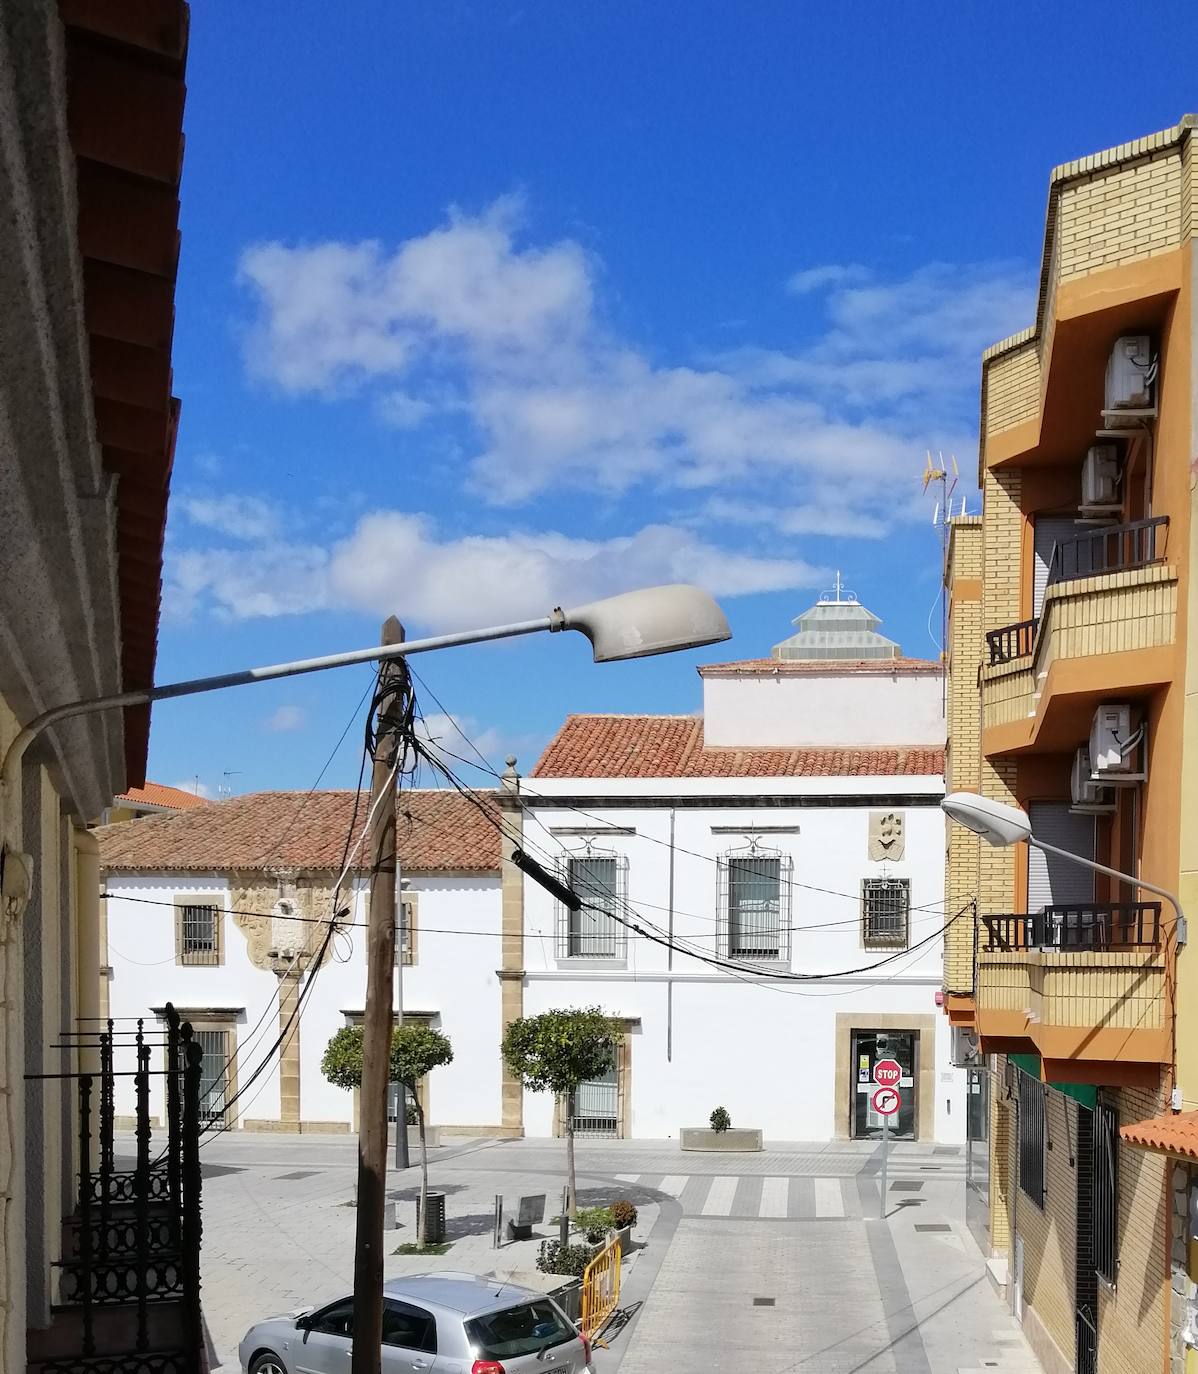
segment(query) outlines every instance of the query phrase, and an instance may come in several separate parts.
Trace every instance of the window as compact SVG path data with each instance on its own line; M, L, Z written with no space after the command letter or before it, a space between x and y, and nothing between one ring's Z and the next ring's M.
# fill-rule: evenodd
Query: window
M909 879L873 878L862 880L862 939L865 949L902 949L907 947L909 936Z
M566 856L560 874L562 880L582 901L581 909L573 911L563 903L558 908L557 958L622 959L626 953L627 929L622 920L626 906L627 860L621 855L589 849L583 853Z
M746 850L728 854L718 859L719 903L718 953L728 958L756 961L782 961L790 958L790 858L777 852L751 846Z
M351 1337L353 1333L353 1299L343 1299L304 1319L306 1328L315 1333Z
M1018 1106L1018 1156L1019 1185L1024 1194L1042 1211L1045 1205L1046 1097L1044 1085L1020 1070L1018 1074L1019 1085Z
M219 899L199 897L175 899L176 935L176 962L183 965L214 966L223 964L222 918L224 905Z
M384 1305L382 1324L382 1345L420 1351L433 1354L437 1348L435 1319L428 1311L386 1298Z
M577 1339L577 1333L553 1301L547 1298L477 1317L466 1322L465 1329L472 1353L480 1360L515 1360L526 1355L533 1355Z
M202 1052L200 1092L200 1119L225 1124L226 1112L226 1103L229 1093L230 1054L229 1049L230 1032L223 1029L197 1029L195 1035Z
M415 963L415 944L417 905L417 899L414 894L406 893L398 899L399 918L397 922L395 945L395 963L410 966Z
M1093 1170L1092 1193L1093 1223L1093 1253L1096 1272L1109 1283L1115 1284L1118 1264L1117 1252L1118 1115L1113 1107L1098 1103L1093 1112Z

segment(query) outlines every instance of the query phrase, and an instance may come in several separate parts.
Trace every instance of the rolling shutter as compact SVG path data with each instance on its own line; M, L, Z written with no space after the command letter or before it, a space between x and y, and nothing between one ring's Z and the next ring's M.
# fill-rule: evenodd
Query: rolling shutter
M1080 524L1074 517L1036 517L1034 524L1034 556L1032 617L1037 618L1041 614L1054 547L1058 543L1072 538L1090 527Z
M1028 912L1036 912L1049 905L1093 903L1094 899L1094 873L1068 860L1028 846ZM1095 846L1094 820L1092 816L1072 814L1066 802L1033 802L1029 808L1032 832L1046 842L1084 858L1093 859Z

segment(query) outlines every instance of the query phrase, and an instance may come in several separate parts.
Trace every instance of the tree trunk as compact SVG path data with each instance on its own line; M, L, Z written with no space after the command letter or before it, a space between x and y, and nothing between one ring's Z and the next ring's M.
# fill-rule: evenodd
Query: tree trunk
M413 1099L417 1115L420 1141L421 1161L421 1183L419 1209L418 1249L423 1250L427 1244L428 1228L428 1177L425 1120L423 1107L417 1089L413 1093ZM405 1120L400 1123L399 1128L406 1131L406 1108L403 1113Z
M567 1150L567 1213L571 1220L575 1218L577 1210L574 1141L574 1093L569 1093L566 1100L566 1119L565 1123Z

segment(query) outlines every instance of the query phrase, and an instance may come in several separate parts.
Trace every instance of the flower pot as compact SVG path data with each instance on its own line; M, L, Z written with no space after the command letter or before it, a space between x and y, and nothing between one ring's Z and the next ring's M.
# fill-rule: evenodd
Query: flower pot
M725 1131L717 1132L708 1127L697 1128L681 1128L679 1135L681 1149L685 1151L738 1152L762 1151L763 1147L763 1133L758 1129L731 1127Z

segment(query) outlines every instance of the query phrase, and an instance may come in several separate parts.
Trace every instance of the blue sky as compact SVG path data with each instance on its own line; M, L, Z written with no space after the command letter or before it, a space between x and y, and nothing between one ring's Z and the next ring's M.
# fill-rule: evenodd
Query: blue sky
M1136 18L1137 62L1126 63L1127 7L1102 3L840 7L787 3L346 3L241 4L215 0L193 8L174 375L184 411L172 485L159 681L370 644L390 611L415 635L510 620L643 583L692 579L720 595L736 637L726 649L598 669L575 636L447 652L415 663L429 687L493 760L513 749L527 767L567 710L692 711L700 700L695 663L765 654L838 569L910 654L934 656L939 544L919 481L925 450L955 452L973 494L979 349L1030 321L1050 166L1172 124L1198 101L1193 69L1198 17ZM310 787L367 684L362 668L159 706L154 715L150 776L207 790ZM349 785L358 772L356 726L331 764L325 784ZM433 727L451 749L465 748L444 724Z

